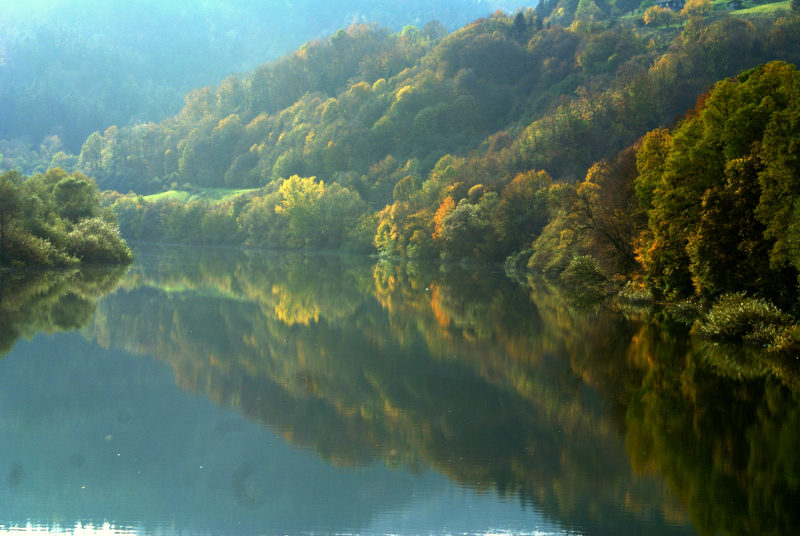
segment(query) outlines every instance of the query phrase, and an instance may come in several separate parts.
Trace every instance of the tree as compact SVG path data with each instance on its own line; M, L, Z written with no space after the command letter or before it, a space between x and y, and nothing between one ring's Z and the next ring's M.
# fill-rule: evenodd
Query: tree
M671 23L676 19L676 15L672 10L658 6L654 6L646 10L644 17L644 24L658 26L665 25L669 28Z
M92 175L96 174L102 168L102 157L103 139L99 132L95 132L87 138L81 149L79 160L79 165L88 173Z
M99 198L96 184L85 176L77 172L57 182L53 192L54 204L59 215L76 224L81 219L93 216L99 207Z
M646 226L645 210L640 210L634 187L634 181L637 175L636 164L636 147L630 147L613 158L594 165L587 174L586 180L579 185L567 208L569 216L564 224L578 236L586 236L586 249L603 264L607 273L620 273L628 276L639 267L635 253L635 245L637 237Z
M493 216L493 225L502 246L503 253L507 255L529 246L539 235L549 219L548 200L548 192L552 182L550 177L545 171L530 171L518 174L502 191L497 211Z
M651 289L664 295L687 296L697 292L709 298L723 292L747 291L759 293L785 306L796 297L796 263L793 258L793 216L800 186L797 152L800 117L800 75L795 67L781 62L772 62L718 83L710 94L703 96L673 132L655 131L647 135L637 156L639 175L636 188L642 207L648 210L649 236L641 252Z
M288 220L288 241L290 246L297 247L305 247L310 245L319 234L319 203L324 191L324 185L321 181L317 183L314 177L304 178L294 175L284 182L279 189L283 199L280 205L275 208L276 213L286 216Z
M604 14L593 0L580 0L575 15L575 19L583 21L591 21L600 19Z
M21 181L19 173L15 171L10 171L0 175L0 265L4 265L6 260L7 236L14 221L19 215L21 211L21 206L18 186Z
M690 16L703 16L708 15L712 11L713 7L711 0L688 0L681 12L683 14Z
M445 216L437 227L436 240L444 258L460 259L464 257L484 257L483 252L486 246L486 241L491 230L491 214L497 209L497 193L491 192L484 195L479 203L475 205L469 203L468 199L462 199L456 207Z

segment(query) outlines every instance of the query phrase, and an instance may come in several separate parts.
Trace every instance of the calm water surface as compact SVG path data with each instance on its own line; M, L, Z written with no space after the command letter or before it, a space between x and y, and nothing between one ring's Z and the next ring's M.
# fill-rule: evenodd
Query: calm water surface
M0 515L0 531L163 534L655 534L795 534L800 524L800 399L794 370L764 361L756 368L731 350L697 344L680 316L616 306L588 307L572 302L535 279L513 279L487 268L445 267L332 256L183 248L141 248L131 270L44 274L3 280L0 304Z

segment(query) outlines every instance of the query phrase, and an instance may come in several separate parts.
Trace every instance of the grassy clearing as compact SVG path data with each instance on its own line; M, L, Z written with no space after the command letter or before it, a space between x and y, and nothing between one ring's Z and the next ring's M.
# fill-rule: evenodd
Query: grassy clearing
M791 9L790 0L786 0L786 1L754 6L739 10L733 11L730 13L733 15L740 16L757 15L755 16L766 15L774 16L779 11L788 11ZM722 3L727 4L727 0ZM749 5L749 2L744 5Z
M194 188L191 190L172 190L144 197L145 200L152 202L177 202L187 204L194 201L202 200L212 204L217 204L225 202L234 198L240 195L257 191L257 189L235 189L213 188Z

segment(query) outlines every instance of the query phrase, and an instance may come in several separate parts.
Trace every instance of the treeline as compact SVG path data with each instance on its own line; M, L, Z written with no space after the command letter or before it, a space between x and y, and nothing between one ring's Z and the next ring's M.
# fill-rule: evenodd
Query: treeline
M369 253L373 252L374 218L367 213L366 205L357 193L336 183L329 185L316 181L314 177L302 178L295 175L286 180L281 179L253 193L238 195L220 203L212 203L202 200L185 203L178 201L149 201L133 193L122 195L116 192L103 192L101 203L116 215L122 235L138 241L201 244L222 244L285 249L305 248L340 249Z
M85 263L118 263L131 261L133 257L131 250L120 237L115 216L111 211L101 209L97 187L92 180L77 172L70 174L59 168L53 168L44 175L38 174L27 178L13 170L0 175L0 267L24 268L31 267L69 266Z
M679 299L697 295L709 299L726 292L750 292L789 308L797 302L797 278L800 261L796 245L798 229L797 189L800 110L800 74L794 66L779 62L773 62L717 83L674 128L650 131L638 145L592 167L585 180L567 189L554 216L535 243L527 260L527 267L558 274L578 255L592 255L606 274L641 275L648 289L658 298Z
M107 188L143 194L200 187L260 188L256 195L220 205L153 203L135 195L109 196L108 203L118 213L123 234L135 239L289 247L340 247L413 257L473 258L526 264L535 249L534 268L563 271L576 249L561 246L561 239L585 234L587 222L575 222L576 196L606 211L590 224L616 246L590 249L608 274L630 275L642 266L633 244L646 218L631 187L637 174L634 148L614 156L647 132L680 116L712 82L774 58L800 60L800 17L791 14L772 20L754 20L725 16L713 22L695 16L681 29L644 34L631 26L577 17L569 28L548 24L536 10L523 10L512 16L498 13L446 36L437 24L396 33L363 24L307 45L296 53L245 76L227 79L221 86L192 92L182 113L166 122L94 133L84 144L77 166ZM303 212L300 225L282 211L284 179L297 175L313 195L315 207ZM346 201L337 206L324 202L329 191ZM570 227L570 234L556 231L559 225ZM546 242L559 253L547 253Z
M534 10L528 10L513 17L498 13L443 38L443 29L435 24L394 34L384 29L358 24L327 39L312 42L276 63L265 65L246 75L226 79L220 86L191 92L180 115L161 123L109 129L91 135L83 145L78 166L103 188L149 194L190 185L198 187L256 188L293 175L314 176L352 188L374 209L392 203L393 188L402 177L391 176L394 169L370 171L390 156L402 166L411 161L419 166L414 180L419 189L441 157L466 158L451 181L498 187L526 170L546 170L555 180L578 180L595 163L628 146L649 130L668 124L685 111L711 83L774 59L796 62L800 55L797 45L799 23L795 15L762 22L728 16L709 24L697 16L679 33L665 29L648 37L630 25L578 20L569 27L546 26Z

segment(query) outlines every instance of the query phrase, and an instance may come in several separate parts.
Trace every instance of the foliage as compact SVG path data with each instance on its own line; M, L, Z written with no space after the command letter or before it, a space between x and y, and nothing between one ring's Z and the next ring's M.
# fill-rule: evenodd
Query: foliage
M789 242L796 193L795 116L800 117L795 96L800 89L800 76L794 67L780 62L773 62L717 84L711 93L700 98L696 107L672 132L654 131L646 137L637 155L639 173L636 188L642 207L648 210L649 230L642 258L650 287L662 295L688 296L695 292L708 297L731 291L754 291L786 305L791 304L796 293L797 261Z
M668 27L676 20L676 14L671 9L658 6L652 6L644 14L644 24L658 26L664 25Z
M711 0L688 0L681 11L681 13L691 17L694 16L706 16L712 11L713 7Z
M682 30L643 30L601 19L637 7L627 2L587 1L557 6L551 2L510 16L499 12L445 36L434 28L396 32L376 26L356 25L311 43L277 61L188 94L182 113L162 122L107 128L88 137L75 166L106 188L145 195L176 191L205 192L217 188L246 195L209 205L197 198L187 201L126 194L103 202L116 211L123 237L144 240L377 250L386 255L469 258L498 262L531 248L530 264L560 273L575 255L591 254L611 277L629 277L643 262L653 285L678 294L690 292L696 278L710 296L730 283L705 276L718 271L704 242L692 241L694 263L686 252L663 256L643 230L643 217L649 206L661 176L657 154L636 183L636 195L648 197L640 208L633 201L631 153L619 153L649 130L674 121L710 83L770 59L800 60L795 38L800 24L795 16L754 24L745 19L726 17L716 21L693 17ZM731 187L706 197L707 214L702 229L715 233L722 223L711 217L735 204L739 213L751 210L732 193L756 160L730 167ZM283 197L280 186L294 177L315 177L325 193L296 202ZM659 270L675 260L688 269L671 271L676 281L662 281ZM789 145L774 157L790 173ZM757 251L752 252L747 278L760 270ZM792 131L790 118L773 136L776 140ZM575 21L575 27L558 26L555 20ZM654 144L646 137L642 159ZM759 281L781 280L766 272ZM442 204L450 197L452 211Z
M5 2L0 7L0 47L4 58L0 70L0 99L3 103L4 119L0 127L0 139L31 142L36 151L41 141L56 134L63 141L65 153L78 153L87 136L115 124L119 126L157 121L178 112L185 103L184 96L190 89L217 83L233 73L245 71L301 46L307 40L333 33L362 18L398 31L411 21L431 22L408 36L439 41L447 32L446 28L457 28L484 14L485 6L460 0L436 6L417 0L377 8L371 0L352 0L347 6L312 0L284 10L274 4L237 1L219 3L131 2L108 0L101 9L89 4L58 3L46 6L36 2L17 5ZM43 169L25 168L25 173L45 172L52 159L47 157Z
M791 318L771 303L761 298L748 297L742 292L721 295L704 317L698 321L698 330L702 335L714 339L743 342L764 345L771 345L786 326L791 325Z
M589 300L601 297L605 294L605 284L607 279L600 269L598 262L588 254L584 256L574 256L567 268L560 274L560 280L572 295L577 298L583 300Z
M100 210L98 193L96 185L80 173L67 174L63 169L55 168L44 174L26 178L14 170L0 175L0 266L26 267L65 266L80 263L124 263L132 260L132 252L120 237L114 215Z
M116 215L122 235L140 241L161 241L197 244L234 244L274 248L341 248L371 252L372 227L366 240L362 226L371 219L363 216L365 209L363 202L356 192L336 184L329 186L312 178L293 176L288 180L275 182L265 189L232 192L227 194L221 189L201 191L206 195L190 197L185 205L176 196L156 197L154 201L132 194L123 196L115 192L104 192L101 203Z

